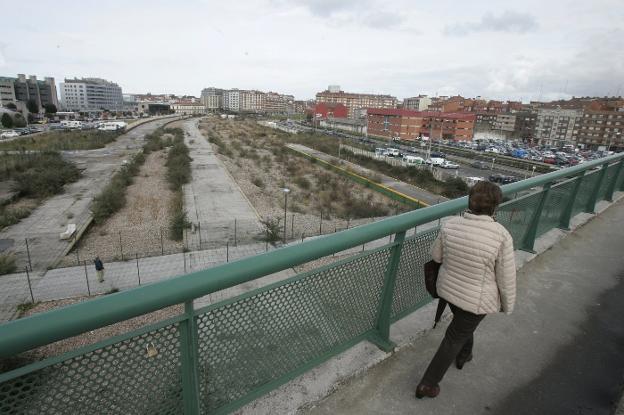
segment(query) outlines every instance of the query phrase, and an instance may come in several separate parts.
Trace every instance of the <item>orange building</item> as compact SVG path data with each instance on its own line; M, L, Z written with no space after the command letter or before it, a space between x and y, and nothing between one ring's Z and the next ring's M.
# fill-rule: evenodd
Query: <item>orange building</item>
M368 108L367 113L367 130L369 135L391 139L398 138L405 140L416 140L421 137L428 137L432 135L433 139L438 140L444 139L458 141L472 141L476 116L469 113L450 113L425 111L421 112L402 109L378 109Z

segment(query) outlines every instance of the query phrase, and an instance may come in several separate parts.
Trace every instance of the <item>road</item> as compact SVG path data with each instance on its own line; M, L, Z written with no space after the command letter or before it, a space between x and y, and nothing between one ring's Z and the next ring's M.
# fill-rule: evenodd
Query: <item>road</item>
M493 174L512 175L519 179L523 179L532 175L532 171L519 169L498 164L494 161L493 165L487 162L489 168L483 169L474 168L470 166L475 160L469 158L452 155L448 155L447 158L461 165L457 175L464 177L482 177L487 179L488 176ZM427 159L427 148L409 146L398 143L390 143L386 140L367 137L356 136L340 132L340 136L326 133L324 130L314 129L318 133L323 133L338 140L344 139L356 143L367 146L369 151L374 151L374 147L387 147L396 148L407 154L414 154ZM434 145L431 150L445 152L445 146ZM297 128L306 131L314 130L312 128L297 124ZM449 177L456 176L454 172L446 172L445 176ZM491 157L496 159L496 154Z
M29 264L28 253L30 253L30 262L32 269L41 271L53 264L68 246L69 242L60 240L59 235L71 223L76 224L79 230L89 221L91 216L89 208L92 200L106 185L123 160L127 159L144 145L144 136L171 120L161 119L141 125L122 135L104 148L92 150L68 151L62 153L66 159L75 163L82 172L81 179L65 187L64 193L48 198L27 217L16 224L3 229L0 233L0 245L3 249L15 252L19 270L23 269ZM29 241L26 248L26 237Z
M433 205L448 200L447 198L433 193L382 174L355 164L341 160L336 157L330 155L299 144L288 144L288 147L315 157L337 166L339 162L344 163L352 170L368 178L375 176L381 178L380 183L387 187L397 191L413 198L420 200L428 205Z
M185 131L185 142L190 149L192 176L191 183L184 186L185 207L189 221L200 226L187 234L188 244L196 248L224 246L227 241L234 244L234 223L236 219L236 243L243 242L248 243L262 231L258 215L235 181L215 154L211 144L205 138L198 128L198 119L189 119L182 124Z

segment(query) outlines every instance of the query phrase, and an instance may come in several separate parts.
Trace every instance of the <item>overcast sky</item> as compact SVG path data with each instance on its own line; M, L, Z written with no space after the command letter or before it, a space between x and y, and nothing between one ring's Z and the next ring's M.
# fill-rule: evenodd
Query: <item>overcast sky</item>
M330 84L339 84L344 91L392 94L400 98L422 94L477 96L499 99L547 100L576 95L624 95L624 0L610 0L438 1L396 0L386 2L367 0L343 0L171 1L159 0L54 2L53 9L48 1L11 2L0 24L0 76L15 76L19 73L56 77L57 85L65 77L100 77L119 83L125 93L170 93L199 95L202 87L251 88L294 94L297 99L311 98Z

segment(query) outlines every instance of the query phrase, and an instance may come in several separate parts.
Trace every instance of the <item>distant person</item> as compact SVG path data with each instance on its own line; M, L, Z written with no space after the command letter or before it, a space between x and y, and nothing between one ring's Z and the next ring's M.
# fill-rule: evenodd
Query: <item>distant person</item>
M104 280L104 267L103 263L100 258L96 256L94 263L98 280L99 283L102 283Z
M418 399L425 397L435 398L440 392L439 383L454 360L457 368L462 369L464 364L472 360L473 334L479 324L487 314L502 312L509 314L513 311L516 295L516 273L513 240L508 231L500 224L495 221L494 214L502 198L502 192L495 183L480 181L473 186L469 193L469 210L461 217L457 217L445 222L432 246L432 259L441 264L437 284L437 292L440 297L448 302L453 314L453 318L437 351L416 389L415 394Z

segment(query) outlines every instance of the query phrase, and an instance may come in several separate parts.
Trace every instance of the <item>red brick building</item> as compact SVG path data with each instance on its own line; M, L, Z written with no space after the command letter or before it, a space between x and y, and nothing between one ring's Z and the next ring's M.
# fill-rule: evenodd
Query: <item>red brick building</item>
M420 112L401 109L378 109L368 108L367 113L367 130L369 135L386 138L399 138L403 140L415 140L421 137L429 137L431 133L434 140L444 139L458 141L471 141L473 137L474 126L476 115L468 113Z

